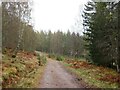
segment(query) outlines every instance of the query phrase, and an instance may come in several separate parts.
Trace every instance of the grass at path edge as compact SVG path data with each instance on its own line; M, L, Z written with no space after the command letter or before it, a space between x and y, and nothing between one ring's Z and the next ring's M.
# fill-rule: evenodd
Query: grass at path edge
M70 64L66 63L67 62L62 62L63 65L71 72L77 75L79 77L83 79L81 80L83 80L91 86L98 88L118 88L118 84L115 83L111 84L108 82L102 81L95 79L97 78L97 74L96 76L92 73L87 73L90 71L82 68L76 69L70 67Z

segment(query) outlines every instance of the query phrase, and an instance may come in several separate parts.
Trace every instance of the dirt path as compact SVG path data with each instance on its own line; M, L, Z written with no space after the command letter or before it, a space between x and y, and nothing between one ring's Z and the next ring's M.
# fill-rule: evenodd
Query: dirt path
M46 67L45 70L44 74L41 81L40 88L82 88L82 85L78 84L78 81L76 81L76 77L67 72L60 63L59 61L48 59L48 62Z

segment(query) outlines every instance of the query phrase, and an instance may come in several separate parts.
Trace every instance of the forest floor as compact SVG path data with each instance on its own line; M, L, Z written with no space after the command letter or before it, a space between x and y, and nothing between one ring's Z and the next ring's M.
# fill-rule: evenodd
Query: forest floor
M108 68L91 64L83 60L77 60L73 58L66 58L65 56L63 61L59 61L55 60L58 58L48 58L47 54L38 52L31 53L29 52L25 52L19 51L16 57L17 58L12 58L9 51L7 53L2 55L2 64L2 72L0 72L1 75L2 73L2 77L0 77L0 82L2 82L3 89L4 88L120 88L120 74L115 71L115 70ZM47 58L47 62L46 64L46 60Z
M82 82L82 79L81 81L74 75L73 75L66 70L65 69L62 64L58 61L48 58L47 66L46 67L41 81L40 88L85 88L85 84L84 86L85 83Z
M39 56L39 54L35 53L26 52L22 51L19 51L16 57L14 58L11 57L11 53L8 49L6 53L2 55L2 72L0 70L0 73L2 73L2 78L1 76L0 78L0 82L2 82L2 87L5 88L37 88L39 84L39 82L41 78L42 74L44 71L45 66L42 60L38 60L40 59L39 58L43 59L43 56ZM40 65L39 66L39 61L40 61Z
M87 62L86 61L76 60L71 60L69 59L61 62L69 72L76 74L80 80L82 80L87 83L86 86L87 84L91 87L98 88L119 88L120 90L120 74L118 73L114 70L106 67L100 66L95 65Z

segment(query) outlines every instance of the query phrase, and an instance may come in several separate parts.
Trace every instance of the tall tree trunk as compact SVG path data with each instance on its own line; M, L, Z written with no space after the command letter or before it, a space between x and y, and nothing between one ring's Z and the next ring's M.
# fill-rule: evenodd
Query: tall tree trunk
M18 4L19 14L19 20L20 24L18 28L19 28L18 31L19 36L17 45L13 53L12 57L15 58L20 47L21 42L22 40L23 34L24 28L23 30L23 25L21 21L21 16L22 18L21 11L22 11L20 5L21 4Z
M117 22L118 20L118 26L117 24L118 28L118 50L117 48L118 52L118 63L117 70L120 74L120 24L119 26L120 22L120 1L119 1L117 6L118 12L118 17Z

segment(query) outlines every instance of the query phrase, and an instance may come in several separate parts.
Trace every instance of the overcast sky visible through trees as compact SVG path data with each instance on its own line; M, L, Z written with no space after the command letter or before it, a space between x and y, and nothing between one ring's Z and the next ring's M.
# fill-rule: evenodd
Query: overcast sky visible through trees
M46 31L51 30L53 32L59 30L65 32L67 32L68 28L71 32L77 32L82 33L83 29L82 22L82 13L84 6L84 4L86 4L88 0L34 0L33 5L33 11L32 18L33 16L34 26L35 30L39 30L38 31L42 30ZM77 22L77 21L79 21L79 26Z

